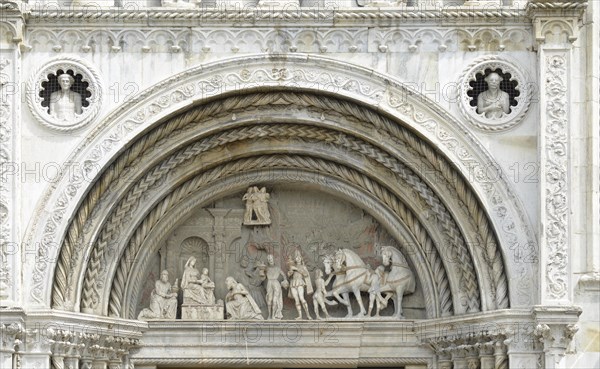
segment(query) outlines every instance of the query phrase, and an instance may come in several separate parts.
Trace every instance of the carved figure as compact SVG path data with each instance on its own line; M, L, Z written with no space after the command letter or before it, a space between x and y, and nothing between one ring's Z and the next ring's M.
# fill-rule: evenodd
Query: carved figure
M482 114L487 118L492 119L499 119L510 112L509 94L507 92L500 90L500 84L504 79L496 73L491 73L484 79L488 86L488 89L479 94L477 100L477 113Z
M243 269L237 274L238 278L234 277L240 283L248 287L250 294L261 310L267 306L263 285L265 279L266 273L263 269L263 265L259 261L256 266L251 263L245 255L240 262L240 267ZM266 266L264 266L265 270Z
M331 259L325 258L324 263L327 274L335 273L335 278L332 290L327 293L327 297L332 296L347 307L348 312L346 316L348 318L353 315L349 293L353 293L360 307L360 311L356 317L363 317L366 313L360 293L362 291L366 292L370 289L369 281L371 273L369 268L356 253L348 249L340 249L335 253L335 258Z
M146 308L141 311L138 316L138 320L161 319L176 319L177 301L177 279L173 287L168 281L169 277L169 272L166 270L162 270L160 279L156 281L154 290L152 291L149 308Z
M237 282L233 277L227 277L225 282L228 290L225 300L227 314L231 320L262 320L264 319L258 306L246 288L242 284Z
M382 260L384 266L391 266L391 269L386 279L385 284L381 288L382 291L392 291L395 295L395 316L400 319L404 318L402 311L402 299L404 294L409 294L414 292L416 287L415 277L406 260L400 251L391 246L384 246L382 249Z
M80 94L70 89L74 83L74 78L65 72L57 77L57 79L61 89L52 93L50 97L49 111L51 116L60 121L69 123L75 121L75 115L78 115L82 113L82 99Z
M270 195L266 192L266 188L264 187L259 190L257 186L249 187L242 200L246 202L246 209L244 215L244 225L267 225L271 224L270 214L268 208L268 202Z
M302 311L301 307L303 307L306 314L307 318L313 320L309 313L307 301L306 303L304 296L305 290L308 295L313 294L312 282L311 284L310 275L307 268L304 264L300 250L296 249L294 253L294 257L288 259L288 276L290 279L290 287L288 291L288 297L294 298L298 316L296 320L302 319Z
M215 286L208 276L208 269L203 267L202 274L195 268L196 261L195 257L191 256L186 263L182 279L181 287L183 290L183 303L186 304L192 303L203 304L215 304L214 288Z
M274 264L274 258L272 254L267 255L267 265L265 270L265 274L267 281L266 292L266 298L269 316L267 317L270 319L282 319L283 317L282 311L283 309L282 285L286 289L289 285L286 276L280 267ZM284 278L280 283L280 276Z
M385 282L386 278L385 267L380 265L370 276L369 281L370 286L368 291L369 293L369 306L368 310L367 315L370 316L375 302L376 300L376 312L375 316L379 317L380 310L386 307L389 299L394 293L388 293L384 299L381 293L381 287Z
M330 281L333 275L330 275L327 281L324 281L323 276L323 272L319 268L315 272L315 288L313 296L313 306L316 318L318 319L322 319L319 313L319 306L323 311L327 319L331 317L328 312L325 304L333 305L337 305L337 302L328 300L324 297L327 295L326 286Z

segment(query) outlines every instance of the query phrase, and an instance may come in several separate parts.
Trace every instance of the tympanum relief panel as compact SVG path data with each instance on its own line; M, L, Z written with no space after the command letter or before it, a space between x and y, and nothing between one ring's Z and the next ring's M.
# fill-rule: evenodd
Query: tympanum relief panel
M194 320L213 319L201 316L193 319L186 315L185 279L189 277L190 270L197 270L195 279L205 279L208 294L214 293L214 304L224 307L226 319L285 319L346 318L350 312L359 317L363 308L367 318L378 316L396 319L396 312L407 318L425 318L425 307L420 285L411 272L413 268L399 251L397 243L381 225L365 211L345 201L311 189L291 189L281 185L270 186L259 186L259 192L265 187L269 196L267 208L271 223L266 225L246 224L244 217L249 209L243 193L222 199L212 204L210 208L197 209L184 222L166 235L164 244L148 267L136 314L152 304L153 291L162 271L167 270L171 291L177 294L177 319ZM396 294L386 291L386 282L392 282L393 268L400 268L400 259L407 272L405 294L401 302L402 312L396 310ZM246 311L230 311L237 308L229 304L236 292L251 300ZM361 291L360 304L341 278L350 286L357 282ZM341 269L335 269L339 258L345 259ZM383 262L382 254L388 256L390 263ZM153 319L168 319L173 317L161 316ZM350 309L343 304L350 300ZM332 291L339 293L339 299Z

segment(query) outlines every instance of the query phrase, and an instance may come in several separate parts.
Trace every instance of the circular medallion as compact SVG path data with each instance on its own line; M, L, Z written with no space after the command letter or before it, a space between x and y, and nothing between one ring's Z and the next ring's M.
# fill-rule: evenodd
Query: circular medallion
M466 68L459 83L460 110L469 123L482 130L495 132L507 130L517 125L524 117L529 107L533 90L530 79L526 78L523 68L496 56L489 56L475 60Z
M98 115L102 102L102 89L101 80L97 72L84 61L75 57L66 57L62 56L48 61L34 73L28 82L27 102L32 113L41 124L54 130L63 131L71 131L84 126L90 122Z

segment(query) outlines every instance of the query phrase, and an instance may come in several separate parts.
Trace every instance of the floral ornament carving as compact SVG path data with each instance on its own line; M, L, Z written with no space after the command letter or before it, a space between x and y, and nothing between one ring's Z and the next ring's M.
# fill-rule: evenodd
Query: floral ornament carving
M482 58L477 59L464 70L458 85L458 94L460 111L466 120L473 126L481 130L489 132L496 132L508 130L521 122L525 116L529 108L533 92L533 86L528 82L532 80L527 75L524 68L513 63L496 56L487 56ZM510 74L510 81L516 81L515 90L519 92L519 96L514 97L516 105L510 107L510 112L493 119L478 112L477 106L471 106L472 97L469 95L469 91L473 89L471 83L477 80L477 75L485 74L485 70L500 70L504 73Z
M101 78L97 72L83 60L75 57L61 57L53 59L46 63L33 74L28 82L28 87L27 102L30 110L35 118L44 126L54 130L63 131L70 131L83 127L93 120L98 114L102 104L103 88ZM83 106L80 113L75 114L74 119L64 120L60 120L48 112L48 108L42 105L44 98L40 96L43 84L49 82L49 75L56 75L60 69L65 73L72 71L74 75L82 75L82 82L87 82L87 90L92 94L87 100L90 106ZM78 95L72 91L72 94Z
M547 124L545 128L546 142L545 152L546 158L545 165L546 181L545 195L546 231L544 235L548 254L546 266L547 293L551 298L560 299L565 297L567 293L568 235L568 180L567 172L568 156L568 136L567 117L568 107L566 78L567 74L566 59L564 55L554 55L547 58L546 65L545 84Z
M7 59L0 59L0 183L3 183L0 187L0 307L10 298L10 294L9 290L12 285L11 275L11 271L5 244L11 241L11 229L10 225L11 211L11 192L14 185L12 177L8 172L10 166L8 165L11 161L12 135L11 103L13 98L4 88L11 80L8 66L12 63Z

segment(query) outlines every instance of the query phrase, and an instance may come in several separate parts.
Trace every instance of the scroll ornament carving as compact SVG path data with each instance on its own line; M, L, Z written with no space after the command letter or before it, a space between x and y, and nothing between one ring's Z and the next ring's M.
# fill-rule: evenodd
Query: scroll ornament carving
M568 132L567 121L568 107L566 77L567 79L566 60L565 55L556 55L547 57L545 78L547 87L545 93L547 98L546 109L547 120L545 149L547 158L545 162L546 181L545 205L546 215L546 229L544 235L548 255L546 263L547 294L553 298L558 299L564 298L567 294L568 232L567 226L569 213L567 163L568 165Z
M35 72L28 81L28 90L33 92L27 94L27 102L32 115L43 125L51 129L61 131L70 131L83 127L92 121L99 113L103 97L103 88L102 81L98 73L87 62L75 57L64 56L59 58L55 58L46 63ZM76 80L66 72L71 70L74 76L82 75L82 82L87 82L87 89L91 94L89 98L89 106L82 106L83 95L71 89ZM44 84L49 84L48 75L57 75L60 88L49 96L49 107L42 106L44 100L41 93ZM63 72L60 76L56 74L59 70Z
M525 69L511 61L506 60L497 56L488 56L477 59L467 66L461 75L458 91L460 102L460 110L465 119L475 127L488 132L498 132L507 130L515 126L523 120L530 106L533 89L526 74ZM497 83L494 88L492 85L495 72L486 77L488 89L480 93L476 99L477 105L472 107L471 102L472 97L467 94L472 88L471 83L476 80L476 74L484 74L487 69L494 71L500 70L511 75L511 81L517 81L516 89L520 94L514 98L516 105L510 107L508 93L498 87L502 78L496 74Z
M11 80L9 69L7 67L11 64L10 60L2 58L0 61L0 181L4 182L0 189L0 309L9 300L10 296L9 289L12 285L11 270L8 259L7 248L2 246L11 241L11 230L10 219L13 215L11 214L10 207L14 175L8 175L7 170L11 166L7 165L12 159L12 132L11 103L13 98L8 95L5 87Z

